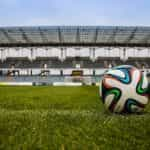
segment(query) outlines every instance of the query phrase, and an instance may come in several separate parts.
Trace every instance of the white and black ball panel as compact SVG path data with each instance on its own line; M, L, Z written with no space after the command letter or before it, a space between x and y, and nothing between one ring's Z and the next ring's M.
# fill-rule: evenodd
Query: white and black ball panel
M99 92L103 102L106 108L113 112L122 113L120 112L128 113L141 112L147 104L148 102L148 82L146 76L139 71L139 70L134 67L130 66L120 66L113 68L105 72L104 76L100 84L100 90Z

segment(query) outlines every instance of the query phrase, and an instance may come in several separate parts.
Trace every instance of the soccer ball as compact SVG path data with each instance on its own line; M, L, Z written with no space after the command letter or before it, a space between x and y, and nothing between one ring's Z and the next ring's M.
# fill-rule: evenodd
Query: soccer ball
M115 67L111 69L110 69L104 73L104 75L100 83L100 96L106 108L112 112L119 113L136 113L141 112L148 103L148 91L149 93L148 85L148 81L146 75L136 68L132 66L124 65L122 66Z

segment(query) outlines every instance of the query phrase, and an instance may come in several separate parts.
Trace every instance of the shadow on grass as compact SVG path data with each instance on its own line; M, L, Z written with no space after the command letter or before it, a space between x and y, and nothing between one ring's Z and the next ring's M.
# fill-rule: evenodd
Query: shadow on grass
M107 110L104 110L103 114L104 112L104 115L111 116L115 116L113 115L118 116L128 116L126 117L133 116L139 116L150 115L150 112L146 111L141 112L129 113L124 113L126 112L122 113L111 112Z

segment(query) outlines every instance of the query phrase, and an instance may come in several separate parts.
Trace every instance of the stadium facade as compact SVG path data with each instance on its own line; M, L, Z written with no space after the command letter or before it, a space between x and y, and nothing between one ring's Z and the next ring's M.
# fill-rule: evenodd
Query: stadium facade
M54 26L46 27L0 27L0 81L19 82L25 81L23 82L47 83L51 84L55 81L68 81L73 78L73 80L78 81L83 77L89 81L93 83L98 82L99 78L104 72L105 70L114 66L126 64L135 66L149 73L150 71L150 27L124 27L116 26L118 27L96 26Z

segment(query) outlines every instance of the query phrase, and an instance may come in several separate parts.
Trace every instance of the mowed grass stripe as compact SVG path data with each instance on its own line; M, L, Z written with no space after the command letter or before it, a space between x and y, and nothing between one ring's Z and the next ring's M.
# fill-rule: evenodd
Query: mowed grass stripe
M150 105L148 105L144 113L140 115L117 115L106 112L98 96L98 87L4 87L0 87L0 149L9 149L13 150L20 149L28 150L47 149L58 150L56 149L83 150L114 149L143 149L147 150L150 146Z
M0 90L1 95L0 96L0 106L1 108L21 110L24 109L89 109L87 110L94 109L101 109L101 104L99 105L100 102L99 97L98 88L96 87L68 87L17 87L1 87Z

